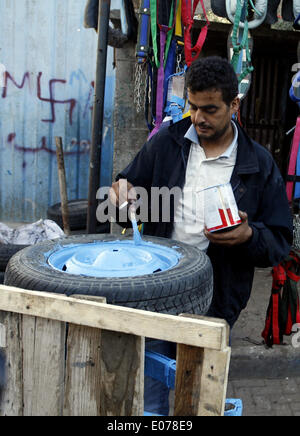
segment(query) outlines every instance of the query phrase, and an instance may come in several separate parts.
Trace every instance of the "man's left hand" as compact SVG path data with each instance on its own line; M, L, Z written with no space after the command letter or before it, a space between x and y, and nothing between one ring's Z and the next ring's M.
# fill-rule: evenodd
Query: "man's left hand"
M212 243L225 246L233 246L242 244L248 241L252 237L253 229L249 226L248 221L248 216L246 212L239 211L239 215L242 221L240 225L232 230L225 232L209 232L205 227L204 233L208 240Z

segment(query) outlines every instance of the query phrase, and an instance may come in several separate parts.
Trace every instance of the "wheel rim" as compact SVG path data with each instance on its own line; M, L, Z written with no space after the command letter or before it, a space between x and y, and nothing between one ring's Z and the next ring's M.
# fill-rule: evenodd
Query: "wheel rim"
M145 241L137 246L133 241L113 241L82 244L78 245L63 246L48 256L48 264L55 269L70 274L98 277L133 277L165 271L175 266L178 262L181 255L175 249Z

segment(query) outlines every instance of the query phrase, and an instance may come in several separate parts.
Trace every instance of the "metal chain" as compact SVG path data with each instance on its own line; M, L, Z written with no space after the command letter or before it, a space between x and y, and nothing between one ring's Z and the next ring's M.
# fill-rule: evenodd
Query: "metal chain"
M178 53L176 59L176 73L180 73L183 69L182 64L182 54L180 53Z
M135 72L134 98L134 102L137 114L141 112L144 106L145 95L146 85L147 76L145 75L146 69L146 64L138 63L136 63ZM145 76L144 78L142 77Z

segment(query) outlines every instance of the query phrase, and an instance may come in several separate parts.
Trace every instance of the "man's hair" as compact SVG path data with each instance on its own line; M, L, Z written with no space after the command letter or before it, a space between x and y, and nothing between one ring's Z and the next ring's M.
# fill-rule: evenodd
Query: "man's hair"
M212 89L220 90L222 93L223 101L229 106L233 99L238 96L239 91L238 86L238 80L235 72L231 64L227 60L217 56L210 56L212 57L201 58L194 61L191 65L187 72L186 79L186 85L189 91L193 93L200 92Z

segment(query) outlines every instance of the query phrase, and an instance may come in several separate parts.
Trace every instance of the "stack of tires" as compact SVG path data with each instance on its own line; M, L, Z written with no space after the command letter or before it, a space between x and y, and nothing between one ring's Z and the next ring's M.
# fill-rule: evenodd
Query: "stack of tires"
M70 231L80 231L86 229L87 220L88 200L84 199L78 199L76 200L71 200L68 202L69 220ZM47 218L55 222L63 229L63 221L62 216L61 203L57 203L49 207L47 211ZM105 223L97 226L97 233L109 233L110 230L109 223Z
M0 244L0 284L3 284L4 280L4 275L6 268L10 258L19 251L28 246L26 245L6 244Z

